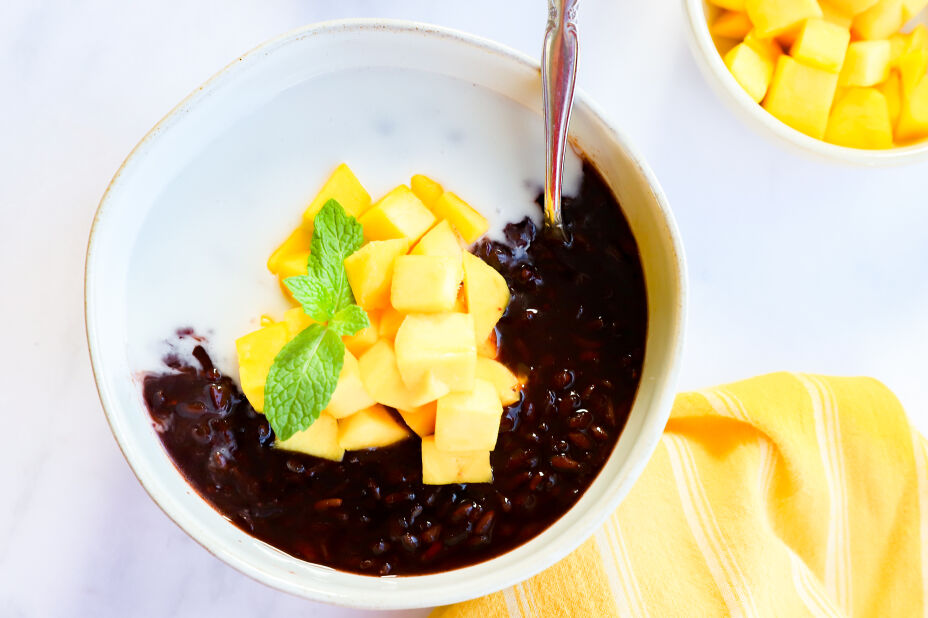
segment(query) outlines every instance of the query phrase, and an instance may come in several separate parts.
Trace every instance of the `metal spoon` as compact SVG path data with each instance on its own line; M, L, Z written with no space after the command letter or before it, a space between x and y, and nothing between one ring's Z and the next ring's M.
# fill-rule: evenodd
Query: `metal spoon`
M545 199L544 209L546 230L566 240L561 213L561 199L562 175L567 134L575 83L579 46L575 20L579 0L549 0L547 24L542 57L542 73L544 104L546 155Z

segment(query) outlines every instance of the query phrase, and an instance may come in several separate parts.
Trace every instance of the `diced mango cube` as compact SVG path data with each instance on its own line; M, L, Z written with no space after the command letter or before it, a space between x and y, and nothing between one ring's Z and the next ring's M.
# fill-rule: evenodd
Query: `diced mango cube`
M475 255L466 252L462 255L465 275L464 284L468 311L473 317L475 328L475 341L484 341L494 329L496 324L507 308L510 298L508 285L503 277L498 272Z
M903 17L904 21L908 21L922 11L928 4L928 0L903 0Z
M837 85L838 75L833 73L805 65L786 55L782 55L779 60L766 97L763 104L765 109L784 123L815 138L821 139L824 135L828 119L828 115Z
M816 0L745 0L745 9L760 38L771 38L779 35L799 25L804 20L809 18L822 17L822 12Z
M446 385L449 391L469 391L473 386L476 368L476 346L474 336L474 322L471 314L451 313L432 314L408 314L396 334L395 349L397 366L404 383L410 388L414 388L425 380L434 379ZM408 409L407 405L397 407Z
M908 36L902 33L895 33L889 37L890 47L890 63L893 67L897 66L899 58L906 53L906 49L908 45Z
M850 39L850 33L847 28L835 25L822 19L809 19L805 23L790 53L797 60L811 66L832 72L837 72L841 69Z
M893 136L888 106L884 95L876 88L850 88L836 99L831 112L825 136L826 141L839 145L853 148L874 149L892 147Z
M902 87L898 72L893 70L888 78L877 87L884 96L887 104L891 124L894 128L897 124L900 113L902 94Z
M396 420L384 406L375 405L338 421L338 443L344 450L358 450L385 447L410 437L410 433L405 426Z
M443 187L439 183L428 177L423 175L414 175L411 179L410 187L413 192L427 207L431 207L444 191Z
M392 307L388 307L383 312L380 324L379 337L387 339L394 340L398 330L406 316L401 312Z
M436 413L435 444L438 449L445 452L462 451L494 450L496 443L503 409L495 388L491 383L480 379L476 379L472 391L448 394L438 400Z
M436 222L435 216L409 188L404 185L400 185L374 204L359 220L363 227L365 241L378 241L394 239L407 239L411 246Z
M426 233L410 252L411 255L424 255L454 257L460 258L463 251L462 247L463 241L447 220L442 220Z
M518 377L503 364L495 360L477 356L476 377L487 381L494 385L501 402L504 406L519 402L522 385Z
M292 232L288 238L272 253L267 262L267 267L270 272L283 278L306 274L308 258L310 250L311 233L301 226Z
M756 32L752 31L746 35L743 42L750 47L762 57L771 63L771 72L775 66L777 60L783 51L776 39L762 39L757 37Z
M884 39L900 29L903 24L903 0L879 0L876 4L865 11L855 16L852 26L853 31L857 37L867 40Z
M283 321L287 327L289 339L293 338L309 326L314 323L314 320L306 314L302 307L294 307L285 311Z
M918 49L903 54L898 60L897 65L900 76L903 92L906 96L910 94L925 75L928 68L928 51L922 49Z
M876 4L878 0L827 0L837 10L847 15L854 16L870 8Z
M928 26L923 23L918 23L907 35L907 43L906 52L910 52L918 50L923 50L928 51ZM921 0L925 3L928 3L928 0Z
M735 79L755 102L760 102L763 98L769 85L772 74L772 66L752 48L745 44L741 43L732 48L724 57L724 61Z
M395 258L408 252L409 241L405 239L387 240L369 242L344 260L344 264L350 286L357 304L366 310L387 308L390 304L390 294Z
M493 478L489 451L460 451L452 453L441 451L436 447L434 436L422 438L422 458L423 484L433 485L473 483L491 483Z
M276 356L289 340L290 337L286 323L278 322L263 327L236 340L236 349L238 354L240 385L243 393L256 411L263 412L264 406L264 389L268 374Z
M899 120L896 129L896 136L898 141L918 140L928 137L928 78L923 77L907 96L903 97Z
M359 358L359 366L362 382L365 388L374 400L381 404L395 408L408 410L417 408L430 402L449 392L448 386L427 376L416 389L408 388L401 377L397 364L397 360L393 345L389 340L381 339Z
M495 359L498 355L498 347L496 331L494 329L486 339L477 344L477 355L486 358Z
M879 83L887 78L890 66L891 48L889 40L878 40L874 41L854 41L849 44L844 64L839 77L839 84L844 87L853 86L868 87Z
M459 289L452 312L461 313L467 313L468 311L466 301L466 294L463 286ZM462 279L463 277L463 264L462 266Z
M313 230L313 222L316 215L329 199L334 199L343 207L347 214L359 218L367 211L371 204L371 197L348 166L344 163L338 166L303 213L304 226L311 238Z
M377 310L368 310L367 313L370 324L367 328L363 329L354 335L347 335L342 337L347 349L357 358L375 344L379 337L379 329L381 312Z
M371 407L376 403L366 390L361 379L358 360L346 348L342 368L334 391L325 409L333 418L341 419L351 415L360 410Z
M461 258L423 255L404 255L396 258L391 288L391 304L399 311L409 313L414 312L429 313L450 311L454 306L463 277Z
M276 440L273 447L280 449L297 452L334 461L342 461L345 450L339 445L338 434L338 422L334 418L323 412L310 427L305 430L294 433L291 437L284 441Z
M820 0L819 3L823 13L823 18L828 22L846 29L850 29L853 20L853 16L837 8L831 4Z
M445 191L435 202L431 207L432 212L440 219L447 219L469 245L473 243L489 230L489 223L486 218L453 193Z
M715 18L710 27L710 31L713 36L725 38L742 39L751 31L753 27L746 13L739 11L723 11Z
M406 423L415 433L421 437L429 436L434 433L435 423L435 418L437 406L436 402L432 402L428 404L412 410L398 410L398 412Z

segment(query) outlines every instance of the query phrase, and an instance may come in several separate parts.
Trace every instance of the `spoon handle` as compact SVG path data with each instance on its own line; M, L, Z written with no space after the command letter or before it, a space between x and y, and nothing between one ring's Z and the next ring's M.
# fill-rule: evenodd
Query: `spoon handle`
M546 153L545 204L545 227L564 236L561 212L561 190L565 148L576 75L579 45L575 19L579 0L548 0L548 19L542 57L542 73L544 104Z

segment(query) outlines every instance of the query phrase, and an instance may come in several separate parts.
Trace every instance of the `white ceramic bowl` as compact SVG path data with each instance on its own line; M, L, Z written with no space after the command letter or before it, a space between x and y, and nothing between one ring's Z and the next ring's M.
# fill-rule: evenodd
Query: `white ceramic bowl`
M880 166L911 163L928 158L928 141L884 150L864 150L835 145L811 137L786 125L770 114L752 99L737 82L725 65L709 31L708 24L719 10L704 0L683 0L688 26L690 45L702 72L719 97L745 121L766 135L771 135L795 150L834 161L867 166Z
M210 337L210 350L221 368L234 370L234 337L255 327L258 315L281 308L276 281L264 271L263 259L297 221L306 201L338 161L347 160L375 195L419 172L431 173L498 219L520 219L542 184L543 164L539 66L535 61L488 41L431 26L389 21L344 21L311 26L270 41L232 63L182 102L143 139L118 171L100 204L90 239L86 271L86 321L92 362L100 396L114 435L140 482L166 514L210 552L245 574L276 588L314 600L366 608L404 608L440 605L483 595L527 578L565 556L592 533L617 506L645 467L669 416L680 355L685 303L684 257L675 225L657 181L623 134L612 127L581 93L571 125L573 140L597 166L619 198L640 247L648 291L649 327L643 376L633 410L619 442L598 478L572 509L534 540L490 561L454 571L422 576L376 578L341 572L298 560L244 533L221 516L193 491L170 461L155 431L141 396L140 375L158 368L165 341L177 327L189 325Z

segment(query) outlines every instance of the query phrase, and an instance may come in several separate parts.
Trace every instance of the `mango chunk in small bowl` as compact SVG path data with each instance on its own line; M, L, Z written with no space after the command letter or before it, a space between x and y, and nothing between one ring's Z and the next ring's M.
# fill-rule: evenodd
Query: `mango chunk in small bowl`
M711 85L744 119L797 148L833 160L866 165L903 164L928 157L928 27L925 23L927 0L684 0L694 52Z

